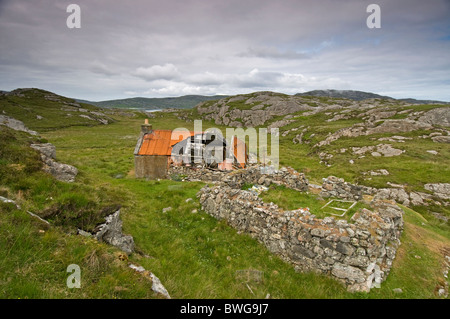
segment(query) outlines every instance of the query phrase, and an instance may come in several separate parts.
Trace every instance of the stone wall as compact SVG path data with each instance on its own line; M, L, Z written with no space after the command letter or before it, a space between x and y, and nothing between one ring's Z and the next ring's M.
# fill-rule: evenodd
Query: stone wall
M333 176L329 176L328 178L323 178L322 189L320 195L323 197L336 197L349 200L353 200L358 201L362 199L363 191L363 187L345 182L344 179Z
M328 197L336 197L349 200L361 200L363 195L373 195L375 200L393 200L406 206L418 206L439 205L450 206L450 183L425 184L424 188L431 193L417 192L407 192L401 184L396 187L378 189L360 185L356 185L346 182L342 178L338 178L334 176L323 178L320 195L325 198Z
M173 166L169 168L168 176L174 178L178 178L189 181L201 181L222 183L233 188L240 188L245 184L255 184L267 186L270 186L271 184L282 185L295 190L302 191L308 191L308 181L303 173L300 173L289 167L284 167L279 170L272 170L270 166L251 166L244 169L227 172L226 171L214 170L203 168L194 168L183 166Z
M246 191L224 185L211 187L205 186L198 194L203 210L214 217L227 220L229 224L237 229L248 233L262 243L272 252L293 265L298 271L309 270L316 271L330 275L345 283L350 291L368 291L373 287L378 287L388 274L400 243L399 239L403 228L402 210L391 202L376 201L372 203L373 211L365 209L355 214L352 218L352 223L342 220L337 220L332 217L318 219L306 209L301 209L290 211L284 211L274 204L265 203L256 195Z

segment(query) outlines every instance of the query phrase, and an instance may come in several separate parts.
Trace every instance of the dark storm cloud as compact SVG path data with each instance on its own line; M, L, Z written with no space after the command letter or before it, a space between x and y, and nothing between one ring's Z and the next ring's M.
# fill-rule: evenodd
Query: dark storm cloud
M121 1L53 0L14 1L0 1L0 89L13 89L17 87L32 86L52 90L65 95L97 100L122 97L126 95L171 96L185 94L225 94L244 93L262 89L290 93L322 88L357 89L401 97L407 96L450 100L450 20L450 2L444 0L420 1L416 0L350 1L248 0ZM380 4L382 16L382 29L366 28L367 5L374 2ZM71 2L81 6L81 29L66 28L67 7Z

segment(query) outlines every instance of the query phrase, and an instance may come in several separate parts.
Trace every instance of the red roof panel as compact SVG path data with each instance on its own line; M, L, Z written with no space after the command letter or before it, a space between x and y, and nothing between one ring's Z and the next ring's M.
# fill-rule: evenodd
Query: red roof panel
M155 130L144 136L142 144L138 153L138 155L171 155L173 145L177 144L184 139L183 136L193 136L194 132L177 131L165 130ZM173 135L174 139L171 139Z

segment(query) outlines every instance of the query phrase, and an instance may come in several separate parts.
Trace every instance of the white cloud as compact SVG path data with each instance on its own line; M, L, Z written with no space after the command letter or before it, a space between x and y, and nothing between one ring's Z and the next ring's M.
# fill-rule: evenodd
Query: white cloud
M171 80L177 78L179 74L177 67L172 64L168 63L163 65L154 65L150 67L144 68L146 67L138 67L133 74L147 81L162 80L160 79L167 80Z

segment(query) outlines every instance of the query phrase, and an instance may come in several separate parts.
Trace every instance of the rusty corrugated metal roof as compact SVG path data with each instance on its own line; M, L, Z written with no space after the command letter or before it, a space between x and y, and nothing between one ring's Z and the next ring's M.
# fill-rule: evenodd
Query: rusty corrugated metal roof
M163 130L155 130L144 136L138 155L161 155L170 156L174 145L182 141L188 137L203 133L204 132L194 132ZM243 168L245 167L247 159L247 145L235 136L233 139L234 156Z
M194 132L177 131L165 130L155 130L150 133L145 135L142 142L138 155L166 155L170 156L172 151L173 146L189 136L194 135Z

